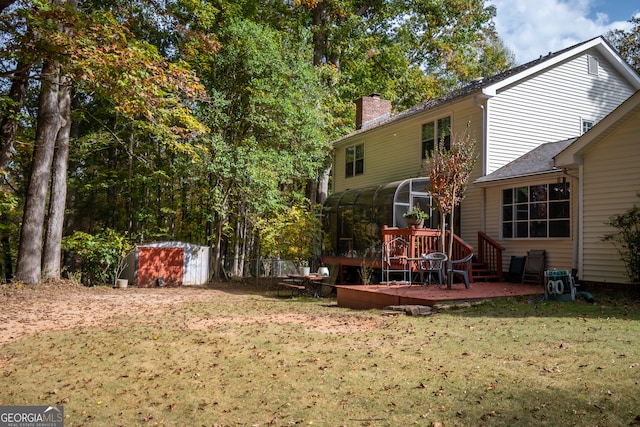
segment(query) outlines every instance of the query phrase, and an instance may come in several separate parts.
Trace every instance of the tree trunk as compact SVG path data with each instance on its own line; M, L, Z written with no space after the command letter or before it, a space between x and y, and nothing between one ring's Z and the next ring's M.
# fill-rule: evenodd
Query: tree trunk
M217 216L217 220L215 221L216 227L216 235L214 243L213 268L213 277L219 280L220 276L220 270L222 251L222 245L223 221L223 217L220 215L213 214L215 219Z
M37 284L41 278L42 247L43 231L45 217L47 194L55 143L60 126L60 118L58 100L58 89L59 67L57 62L45 62L41 75L41 89L39 101L39 108L31 174L25 202L16 272L16 280L31 284Z
M440 250L440 252L445 253L446 253L446 246L445 242L446 236L446 214L440 210L441 216L440 232L441 231L439 242Z
M12 105L9 107L0 124L0 171L6 171L10 162L16 135L17 125L17 121L16 117L23 106L27 85L29 73L31 67L29 63L20 61L17 65L12 81L8 96Z
M53 174L51 186L49 212L43 259L43 275L45 279L60 279L60 271L61 243L64 225L67 188L67 178L70 130L71 126L71 89L69 79L61 78L59 94L59 106L61 121L61 126L57 135L53 163Z
M242 222L239 217L236 217L235 222L235 232L233 248L233 257L230 270L231 276L236 277L241 277L241 271L240 264L241 266L242 243L244 236Z
M0 240L2 248L3 256L3 279L8 282L13 278L13 272L12 268L13 264L13 258L11 248L11 243L8 235L4 234ZM4 223L6 220L7 216L3 215L0 219L0 221Z
M324 204L324 203L328 197L330 176L331 172L331 166L328 166L323 172L318 181L318 191L316 203L320 204Z
M312 28L314 28L313 35L313 49L314 53L313 60L313 65L316 66L320 65L325 61L326 45L326 30L327 32L326 23L326 5L322 2L318 2L318 3L312 12Z
M134 133L133 128L130 133L129 140L129 146L127 155L128 157L128 170L127 193L127 205L128 227L128 233L131 239L135 231L134 226L135 223L134 218L134 206L133 191L134 169L133 161L134 139Z

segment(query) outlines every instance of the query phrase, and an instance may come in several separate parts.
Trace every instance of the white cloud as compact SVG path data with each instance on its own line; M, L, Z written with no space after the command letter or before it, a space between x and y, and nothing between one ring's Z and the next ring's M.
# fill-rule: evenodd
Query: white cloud
M557 51L570 46L603 34L614 28L629 29L630 25L628 21L611 22L606 10L596 10L593 0L491 0L490 3L497 7L497 15L495 19L496 30L507 46L515 53L517 64L524 63L551 52ZM588 17L594 15L595 19Z

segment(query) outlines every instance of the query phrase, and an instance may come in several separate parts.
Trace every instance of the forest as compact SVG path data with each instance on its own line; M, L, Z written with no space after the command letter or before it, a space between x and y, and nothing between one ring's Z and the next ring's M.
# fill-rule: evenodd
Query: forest
M1 279L33 284L74 273L70 254L81 258L88 282L113 280L105 271L134 245L172 239L211 247L215 277L220 277L222 265L232 275L243 276L247 259L262 257L308 260L318 256L321 208L330 188L331 142L354 129L354 100L374 92L391 101L394 113L454 90L477 78L489 76L514 67L514 58L494 29L495 7L485 0L132 0L0 0L0 169L4 175L0 192ZM634 30L608 33L607 39L637 70L640 66L639 19L633 17Z

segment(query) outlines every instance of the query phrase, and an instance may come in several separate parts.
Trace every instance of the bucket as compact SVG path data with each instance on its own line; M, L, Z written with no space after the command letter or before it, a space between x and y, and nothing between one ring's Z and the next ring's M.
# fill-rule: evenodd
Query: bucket
M299 267L299 274L302 276L309 276L310 274L310 267Z
M117 279L116 282L116 287L119 288L127 288L128 284L128 279Z

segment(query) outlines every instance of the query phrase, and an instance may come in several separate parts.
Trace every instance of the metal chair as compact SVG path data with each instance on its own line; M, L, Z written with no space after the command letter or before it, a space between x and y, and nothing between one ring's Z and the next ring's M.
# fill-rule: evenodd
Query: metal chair
M444 283L445 267L448 257L445 253L439 252L431 252L430 254L421 254L420 268L421 282L428 285L432 284L432 274L437 274L438 279L437 284L439 288ZM425 275L427 275L427 282L425 283Z
M451 260L449 267L449 274L458 274L463 276L464 281L466 289L470 289L470 275L469 273L471 270L473 256L473 252L471 254L462 259L456 260Z

